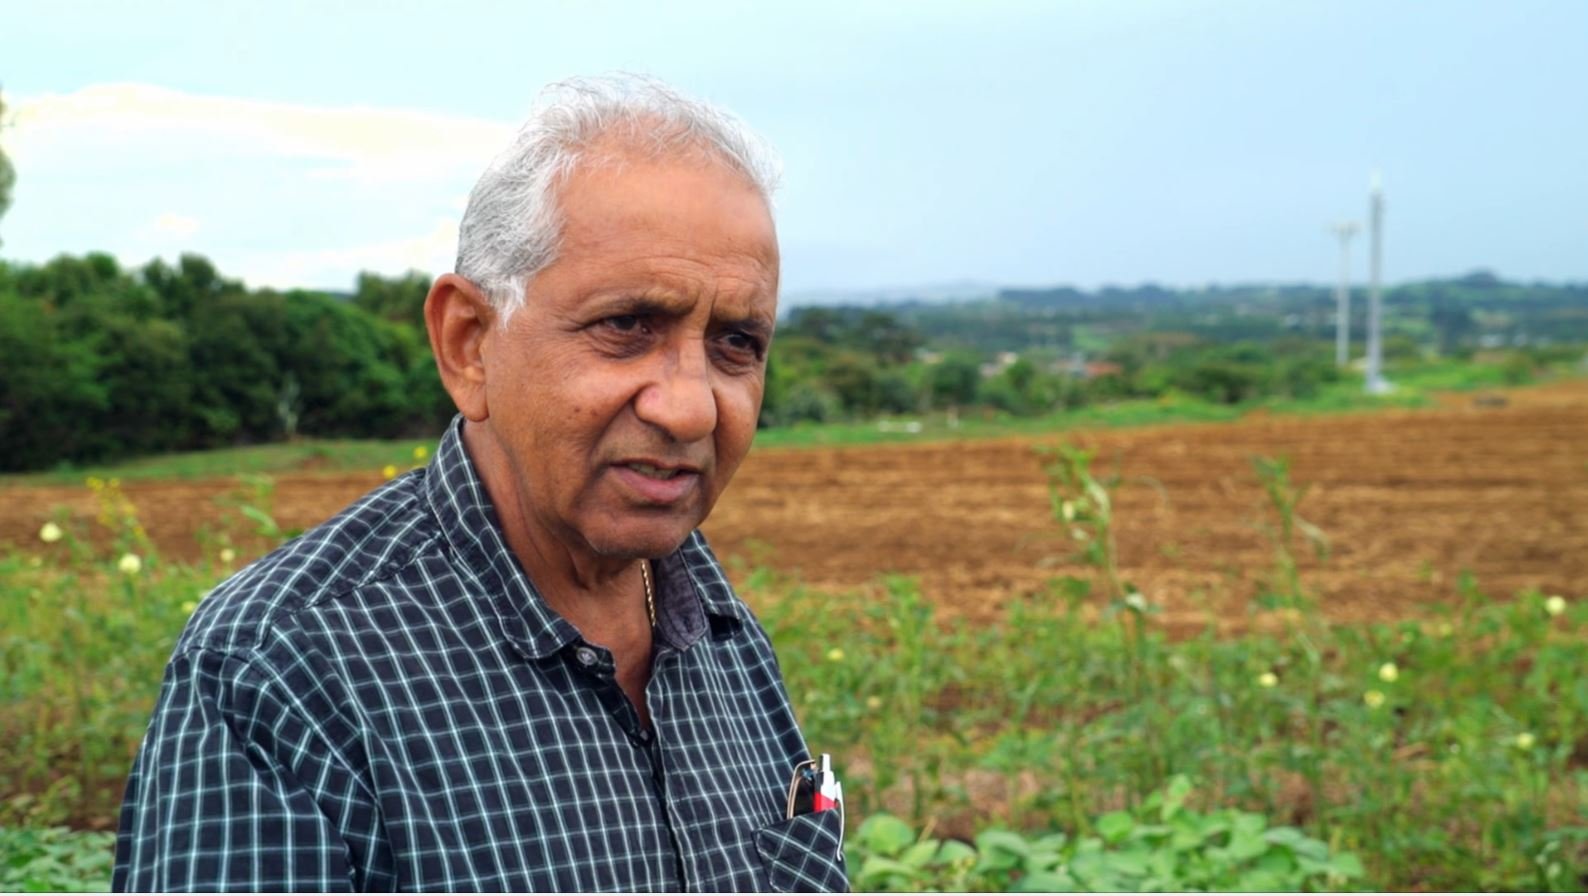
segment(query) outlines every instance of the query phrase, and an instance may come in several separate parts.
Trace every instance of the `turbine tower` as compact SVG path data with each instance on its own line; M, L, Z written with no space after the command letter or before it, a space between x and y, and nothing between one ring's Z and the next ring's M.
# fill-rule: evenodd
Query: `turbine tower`
M1367 343L1366 390L1372 394L1380 394L1390 390L1390 385L1382 373L1381 293L1382 241L1382 222L1384 206L1380 174L1375 170L1370 181L1370 216L1369 221L1370 253L1370 276Z
M1341 368L1349 363L1350 297L1350 262L1349 245L1352 238L1360 229L1360 225L1355 221L1339 222L1332 229L1340 243L1340 262L1339 279L1336 291L1337 315L1336 364Z

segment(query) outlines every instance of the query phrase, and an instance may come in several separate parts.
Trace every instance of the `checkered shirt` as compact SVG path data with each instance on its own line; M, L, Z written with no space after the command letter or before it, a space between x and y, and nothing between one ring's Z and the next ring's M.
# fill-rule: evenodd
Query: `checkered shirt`
M169 661L152 720L129 778L120 820L113 885L118 890L766 891L847 889L836 812L784 818L786 785L794 765L807 757L766 633L735 594L699 532L655 565L658 620L653 668L646 696L654 728L645 727L617 684L613 657L548 607L507 548L454 421L428 466L392 480L331 520L240 571L201 602Z

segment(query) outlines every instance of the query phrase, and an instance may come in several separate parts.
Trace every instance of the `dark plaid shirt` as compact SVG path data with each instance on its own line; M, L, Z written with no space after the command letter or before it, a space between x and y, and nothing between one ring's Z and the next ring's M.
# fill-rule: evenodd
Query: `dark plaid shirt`
M656 565L658 628L647 701L655 728L644 728L616 682L613 658L546 606L506 546L454 422L428 467L392 480L333 519L240 572L200 603L168 665L153 718L131 774L121 815L113 886L119 890L740 890L845 889L836 812L784 819L786 785L793 766L807 756L766 634L732 590L699 532Z

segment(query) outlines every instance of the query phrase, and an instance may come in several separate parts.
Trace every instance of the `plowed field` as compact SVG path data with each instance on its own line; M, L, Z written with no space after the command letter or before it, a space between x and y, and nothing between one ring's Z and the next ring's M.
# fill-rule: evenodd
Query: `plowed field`
M1458 573L1469 569L1486 592L1504 598L1527 586L1570 595L1588 592L1588 383L1577 381L1507 393L1503 406L1455 395L1437 409L1303 418L1250 418L1234 424L1183 425L1067 434L1064 439L1096 451L1095 473L1119 472L1117 539L1123 574L1165 610L1159 622L1179 631L1212 622L1227 630L1245 626L1247 605L1272 563L1272 547L1256 524L1271 517L1250 460L1253 455L1290 456L1293 482L1310 486L1299 513L1329 535L1330 556L1304 564L1304 577L1330 619L1391 619L1412 614L1417 605L1453 599ZM1068 560L1072 550L1049 514L1047 484L1034 445L1056 443L1058 436L967 442L754 452L704 529L729 563L765 564L819 587L849 591L862 600L884 572L914 575L943 615L979 619L996 612L1009 594L1039 590L1056 575L1088 573ZM213 498L236 487L228 481L132 483L124 487L154 540L168 553L190 556L198 551L194 531L223 517ZM278 476L273 510L283 526L312 526L380 482L379 474L302 473ZM95 504L87 489L10 486L0 491L0 540L26 545L58 504L91 518Z

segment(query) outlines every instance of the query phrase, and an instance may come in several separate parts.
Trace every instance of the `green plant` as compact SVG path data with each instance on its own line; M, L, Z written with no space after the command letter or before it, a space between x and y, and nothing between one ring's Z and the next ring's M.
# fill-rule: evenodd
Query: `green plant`
M1030 837L997 828L978 833L974 845L917 834L904 822L887 814L868 817L850 839L846 856L856 891L940 891L1115 892L1290 891L1343 888L1365 875L1359 860L1289 826L1270 826L1264 815L1232 809L1198 811L1186 806L1193 787L1188 778L1178 775L1135 810L1106 812L1092 823L1095 834L1072 836L1060 832Z
M77 832L62 827L13 829L0 827L0 892L104 892L110 889L115 835L107 833Z
M1312 546L1318 559L1326 558L1328 551L1328 537L1316 526L1300 516L1297 509L1311 485L1296 486L1290 480L1290 462L1287 457L1271 458L1257 456L1251 461L1278 523L1272 525L1259 522L1259 527L1268 537L1275 551L1275 574L1273 582L1260 599L1268 609L1283 607L1305 610L1311 608L1311 602L1302 585L1294 545L1298 532Z
M1133 699L1142 699L1147 685L1145 674L1145 655L1148 650L1147 617L1159 611L1135 585L1123 579L1119 567L1115 532L1116 522L1113 495L1122 478L1116 473L1100 480L1091 470L1092 452L1060 444L1050 450L1039 449L1039 455L1046 458L1050 510L1055 521L1078 547L1078 558L1101 571L1108 602L1104 611L1107 616L1121 615L1128 620L1130 653L1128 657L1127 673Z

